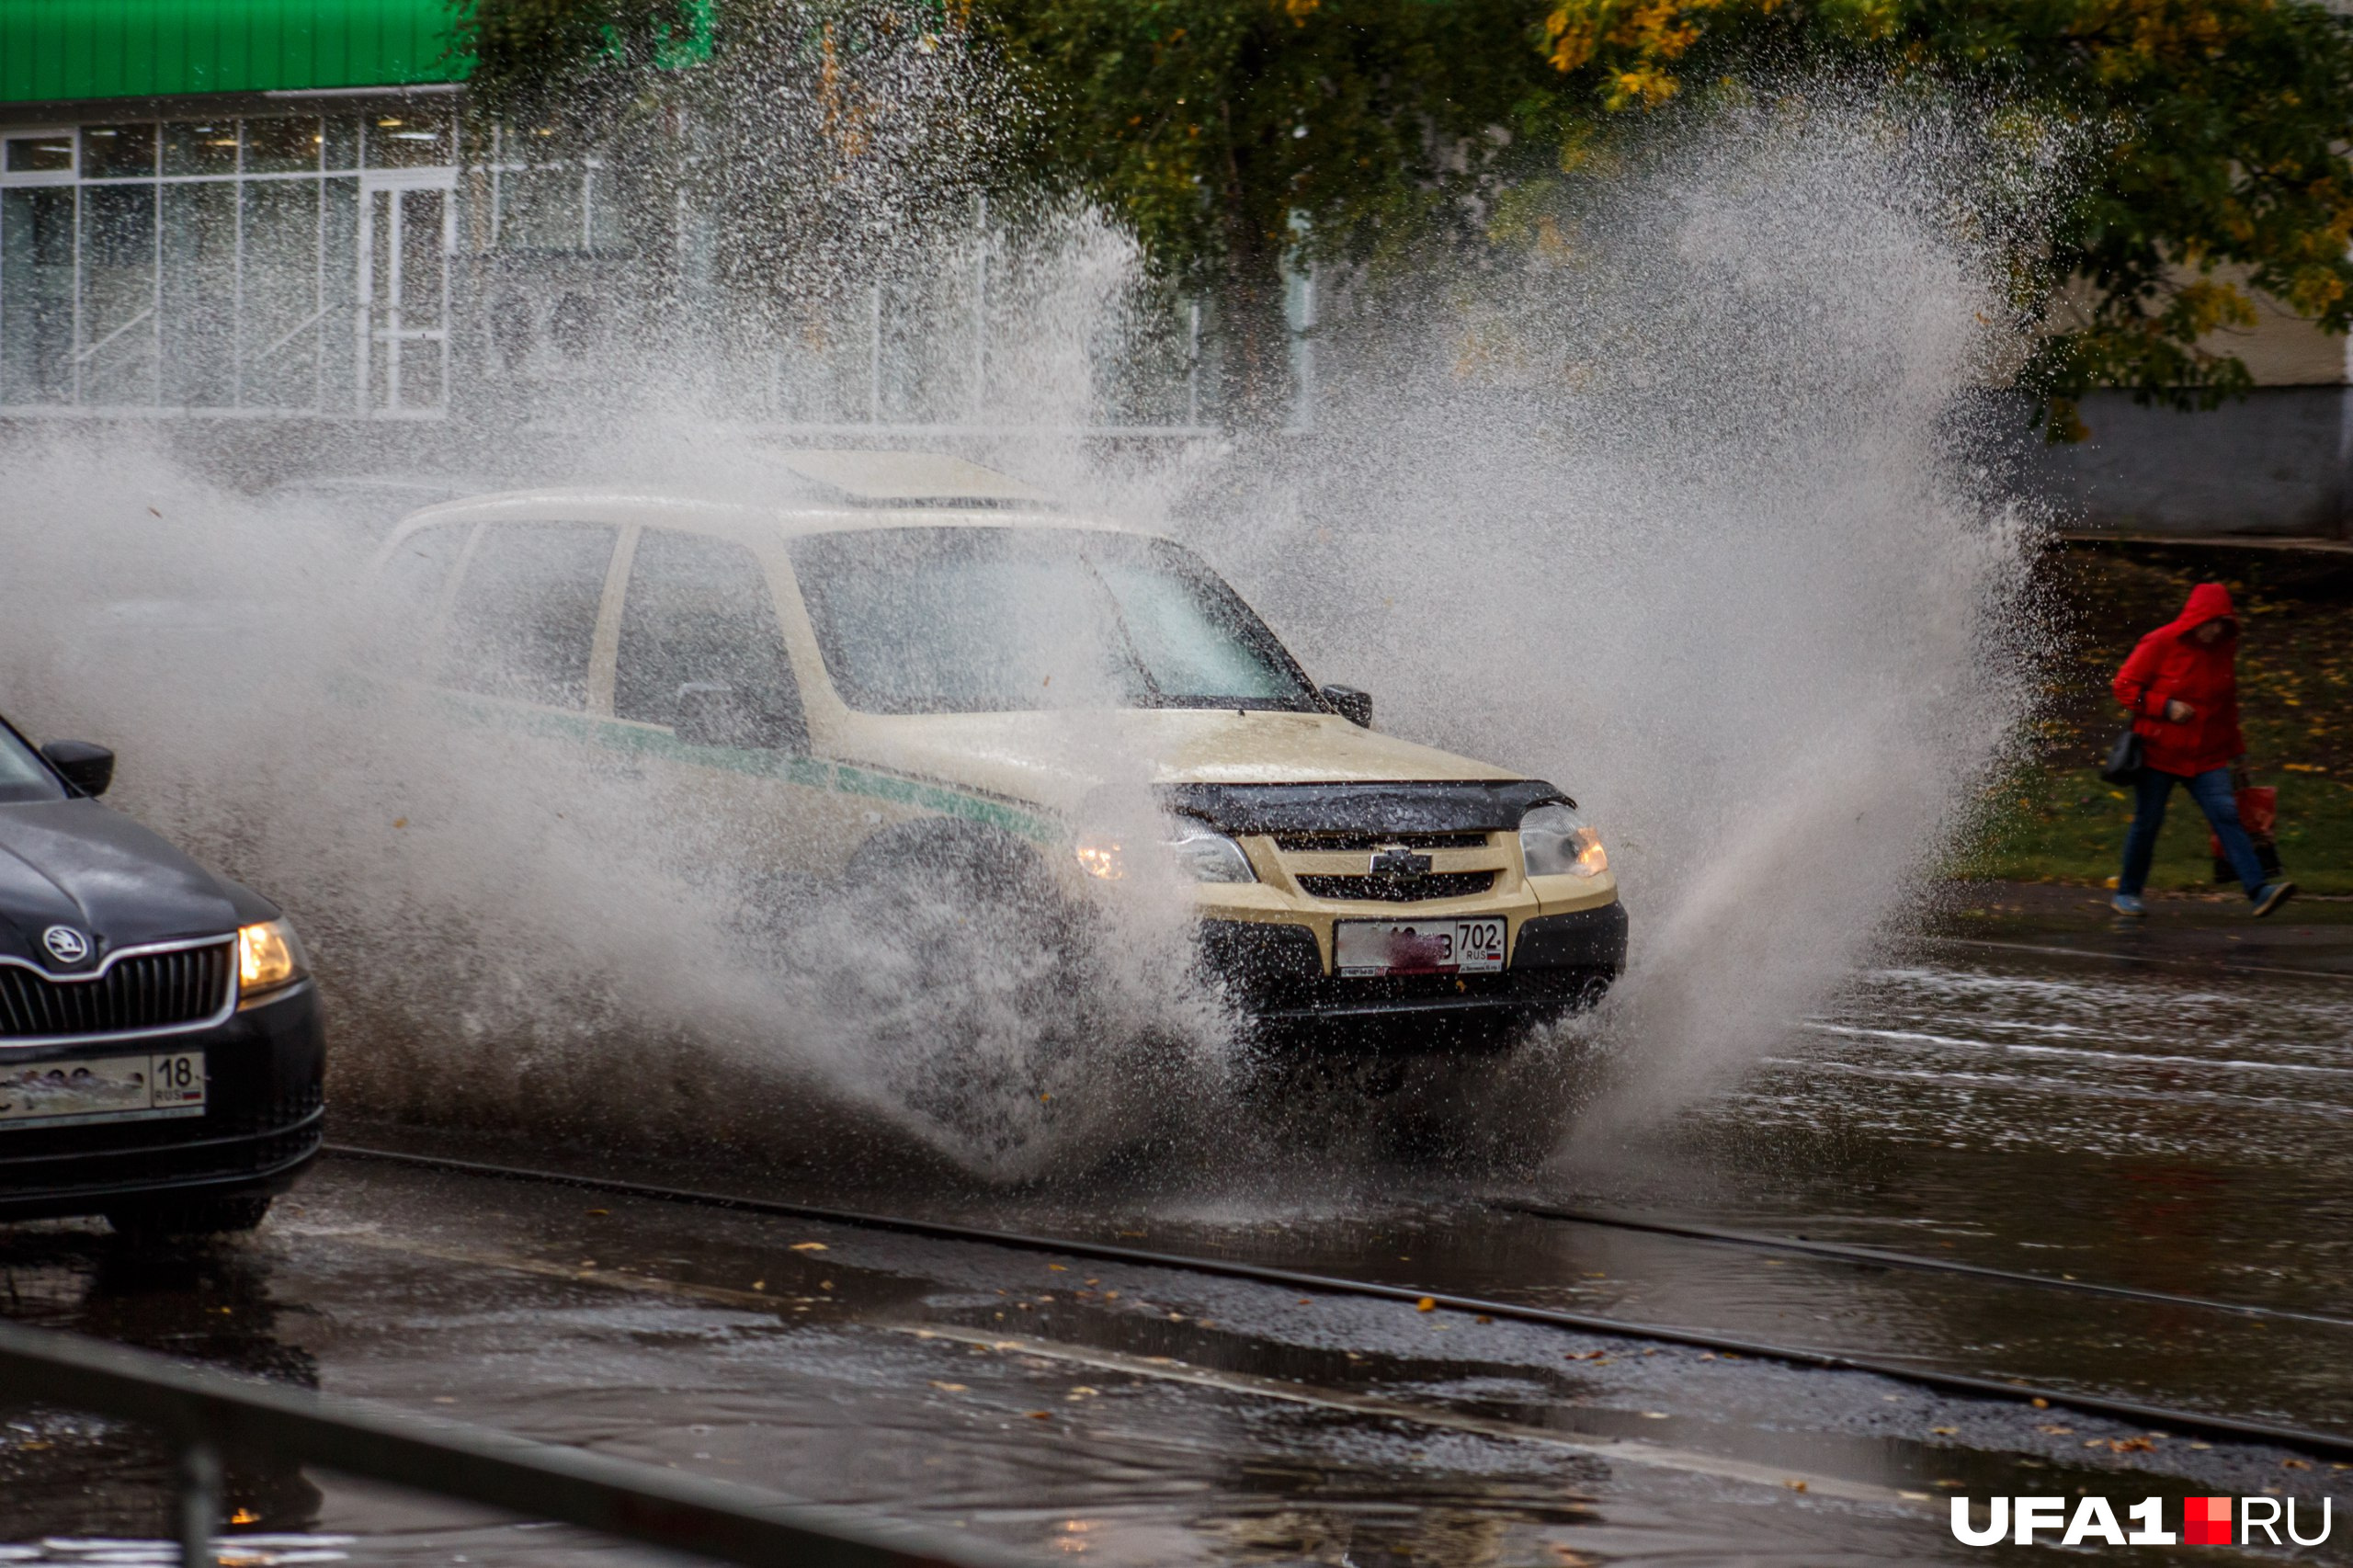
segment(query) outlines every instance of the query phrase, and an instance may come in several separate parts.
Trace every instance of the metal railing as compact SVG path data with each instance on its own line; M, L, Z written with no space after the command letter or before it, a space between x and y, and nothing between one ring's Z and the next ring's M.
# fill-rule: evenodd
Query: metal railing
M175 1523L184 1568L212 1568L222 1510L223 1452L312 1466L753 1568L789 1563L840 1568L960 1563L973 1568L1035 1568L1038 1560L1010 1550L752 1488L308 1391L231 1377L125 1346L0 1322L0 1399L81 1409L154 1427L176 1449Z

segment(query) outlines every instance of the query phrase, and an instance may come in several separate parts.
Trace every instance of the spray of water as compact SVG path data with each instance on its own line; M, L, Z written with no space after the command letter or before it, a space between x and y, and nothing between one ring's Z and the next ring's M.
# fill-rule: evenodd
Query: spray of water
M2012 344L1998 259L2049 191L2053 160L2038 144L2000 143L1951 114L1822 92L1727 111L1529 221L1540 233L1518 270L1432 290L1399 317L1391 293L1329 332L1340 355L1316 438L1256 466L1218 517L1219 548L1325 673L1374 687L1396 727L1558 781L1603 824L1636 926L1632 968L1614 997L1607 1034L1620 1070L1605 1122L1677 1103L1768 1051L1911 910L2023 714L2034 638L2023 572L2036 523L1991 482L2018 411L1986 396ZM1561 1088L1496 1102L1561 1106Z
M2019 717L2022 519L1969 466L1984 433L1957 415L2004 349L1984 227L2021 202L1984 202L1986 142L1949 119L1823 101L1736 111L1559 206L1519 269L1342 292L1314 434L1144 466L1086 456L1107 350L1134 340L1142 274L1131 244L1097 217L1062 210L1011 241L935 230L932 271L996 245L992 351L962 394L994 434L975 455L1199 543L1325 677L1374 687L1386 727L1553 778L1604 823L1637 925L1635 964L1599 1028L1566 1030L1470 1085L1442 1074L1403 1096L1440 1119L1512 1120L1540 1146L1575 1103L1590 1046L1610 1048L1621 1111L1670 1105L1762 1051L1904 914ZM115 429L99 440L59 428L6 453L0 703L29 729L119 744L125 806L287 903L310 933L338 1004L337 1102L379 1116L813 1157L938 1158L1001 1179L1086 1168L1116 1148L1226 1171L1338 1116L1236 1118L1233 1035L1218 999L1188 978L1181 899L1144 887L1070 965L1041 943L1017 953L954 905L881 881L812 898L763 882L735 818L530 738L451 726L429 700L348 675L361 656L349 595L369 541L265 507ZM774 462L642 352L621 364L645 396L540 432L514 480L672 486L736 499L773 494ZM1095 784L1092 809L1149 835L1148 764L1108 729L1070 724L1058 765Z

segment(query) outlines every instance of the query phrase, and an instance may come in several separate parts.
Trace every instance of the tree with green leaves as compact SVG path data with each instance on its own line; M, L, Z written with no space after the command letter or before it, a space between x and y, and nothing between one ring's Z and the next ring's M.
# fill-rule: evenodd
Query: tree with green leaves
M1288 372L1289 336L1282 308L1284 267L1332 261L1379 265L1478 241L1483 205L1528 157L1515 133L1563 89L1535 44L1535 15L1518 0L976 0L972 25L1019 75L1040 110L1030 158L1048 176L1072 180L1124 218L1176 285L1215 302L1231 415L1263 418L1280 400Z
M1006 182L1027 111L996 67L933 6L904 0L474 0L455 42L476 61L469 79L473 147L487 151L494 133L506 158L572 157L595 147L627 147L614 164L637 198L631 204L642 251L659 255L679 245L681 224L708 237L710 263L730 315L785 334L815 333L871 279L904 261L928 224L966 220L978 199Z
M2020 381L2042 398L2060 434L2084 392L2106 385L2179 406L2211 406L2249 384L2245 364L2208 344L2215 328L2252 324L2257 291L2334 333L2353 327L2353 21L2312 0L938 0L891 9L857 0L475 0L463 31L486 103L608 118L683 88L649 88L667 61L714 105L741 99L746 81L805 100L866 71L858 113L888 117L889 74L841 64L951 49L974 63L960 92L992 105L984 137L936 112L889 147L838 131L858 116L817 117L819 180L794 176L766 150L724 192L732 222L839 187L844 165L920 146L954 153L907 177L1012 188L1077 190L1123 218L1172 283L1215 302L1232 418L1260 419L1281 402L1289 371L1281 293L1287 266L1328 261L1407 276L1437 256L1472 263L1518 232L1493 221L1506 194L1608 166L1596 148L1703 120L1718 96L1821 82L1930 94L2008 117L2081 148L2076 184L2010 259L2020 309L2040 321ZM867 52L824 54L811 39L855 25ZM709 62L677 63L696 29L714 40Z
M2094 387L2126 387L2142 402L2209 408L2252 384L2245 363L2204 341L2218 328L2255 325L2256 290L2333 334L2353 326L2353 19L2312 0L1561 0L1545 16L1540 45L1571 93L1568 119L1576 129L1699 111L1727 85L1794 80L1808 73L1903 85L1961 99L2080 144L2075 186L2044 218L2032 245L2010 257L2019 305L2041 320L2018 381L2042 399L2055 436L2076 434L2075 402Z

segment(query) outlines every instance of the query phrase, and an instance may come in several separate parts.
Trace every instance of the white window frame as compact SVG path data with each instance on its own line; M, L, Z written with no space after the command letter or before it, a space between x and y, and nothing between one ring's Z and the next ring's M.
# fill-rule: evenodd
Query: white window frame
M133 114L121 119L101 114L70 123L0 126L0 140L61 138L71 150L71 167L61 170L8 172L0 154L0 187L72 189L74 292L70 381L64 402L0 405L0 416L70 417L155 416L298 418L441 418L452 390L447 304L441 327L424 335L442 339L444 392L438 407L393 411L373 408L366 401L368 354L365 287L371 280L353 257L354 276L338 285L331 271L326 238L328 183L349 180L357 187L359 224L354 250L368 245L367 206L373 189L422 186L443 190L443 252L455 263L460 166L454 164L395 168L367 168L367 127L358 126L351 166L261 171L245 167L249 123L281 116L241 114L219 117L237 126L240 146L233 170L203 174L163 174L158 166L144 174L91 177L80 161L83 132L94 125L152 125L160 142L165 125L191 118ZM83 379L91 345L83 343L85 189L141 187L157 193L157 243L161 244L163 187L175 185L223 184L234 187L236 274L233 312L241 328L246 315L246 186L286 181L311 183L321 192L316 286L321 334L336 332L325 310L343 314L342 288L358 287L360 313L354 347L360 379L355 386L340 363L328 380L323 365L314 403L291 405L245 402L246 344L240 337L228 402L188 406L161 402L164 370L158 344L156 402L123 404L85 403ZM297 117L332 117L332 107L307 103L288 106ZM250 363L260 363L291 340L282 337ZM154 279L159 301L164 271L158 256ZM159 333L164 322L158 313L143 328ZM344 112L364 116L375 112L356 108Z
M447 415L453 367L450 338L450 286L457 265L457 170L449 166L362 171L358 174L358 297L356 306L356 404L365 418L388 420L439 419ZM373 319L376 266L373 202L378 193L390 193L397 214L401 195L419 188L442 192L442 298L438 328L408 328L401 324L399 303L391 306L392 324L379 328ZM440 403L430 408L403 408L400 402L399 369L409 349L392 355L386 364L385 401L381 405L369 402L369 387L380 343L438 343L441 363ZM397 247L387 262L391 269L391 298L399 300L401 257Z
M0 128L0 142L62 136L66 139L70 151L70 167L63 171L31 171L13 172L6 170L5 147L0 147L0 187L51 186L74 185L80 182L79 151L81 128L78 124L55 126L27 126Z

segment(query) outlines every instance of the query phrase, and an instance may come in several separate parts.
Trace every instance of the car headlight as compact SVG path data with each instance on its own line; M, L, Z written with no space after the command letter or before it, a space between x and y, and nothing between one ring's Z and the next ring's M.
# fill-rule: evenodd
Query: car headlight
M1165 843L1180 871L1191 881L1207 883L1249 883L1257 880L1243 847L1233 838L1197 824L1182 824Z
M1525 813L1518 833L1526 871L1536 876L1569 874L1590 878L1608 870L1608 858L1598 834L1572 806L1558 802L1537 806Z
M1245 853L1235 840L1195 823L1173 823L1161 846L1185 880L1207 883L1246 883L1257 881ZM1092 877L1108 881L1122 881L1127 872L1124 844L1108 834L1082 835L1073 847L1081 869Z
M243 926L238 933L239 994L249 995L284 986L307 975L306 957L290 922L283 918Z

